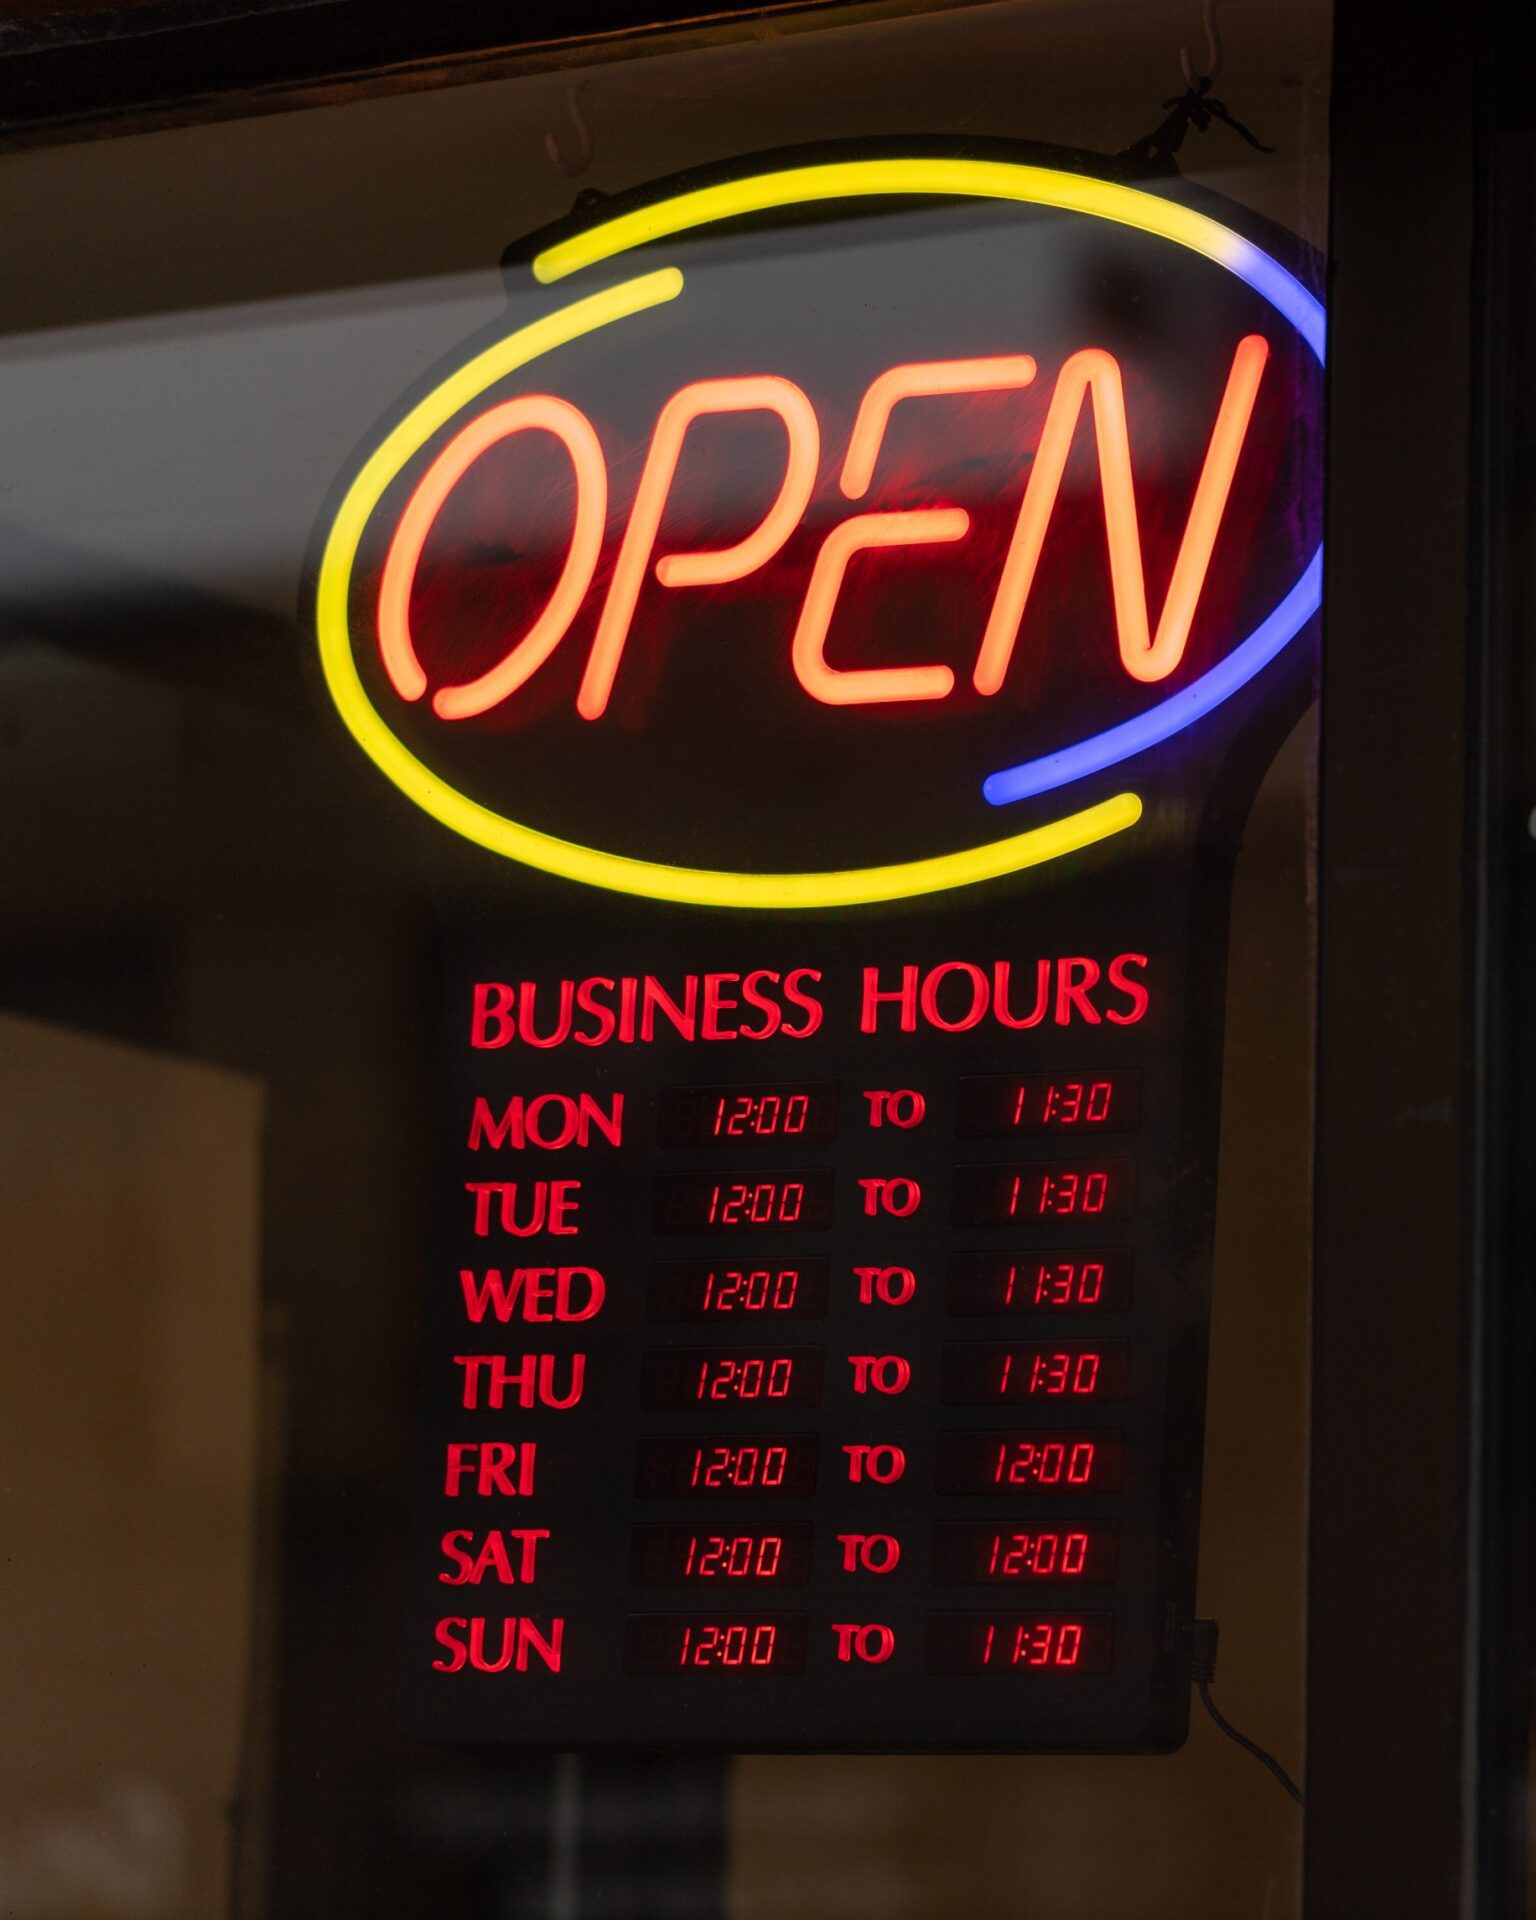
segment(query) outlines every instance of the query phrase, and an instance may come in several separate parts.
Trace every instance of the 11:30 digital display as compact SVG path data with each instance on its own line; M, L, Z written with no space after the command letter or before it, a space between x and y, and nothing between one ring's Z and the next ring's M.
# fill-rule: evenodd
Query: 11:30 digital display
M1006 1343L966 1342L946 1345L942 1357L942 1389L946 1405L985 1405L1027 1400L1116 1400L1125 1396L1128 1356L1123 1340L1096 1343Z
M996 1138L1062 1133L1113 1133L1133 1130L1140 1121L1140 1073L1133 1068L1109 1071L1040 1074L1022 1077L998 1075L961 1078L957 1090L956 1127L961 1138Z
M985 1253L957 1255L952 1259L946 1283L945 1303L948 1313L970 1316L1058 1313L1122 1312L1131 1302L1132 1253L1127 1248L1081 1252L1074 1250L1047 1253Z
M1023 1220L1125 1220L1131 1216L1135 1194L1135 1163L1128 1158L1092 1161L1003 1163L959 1166L955 1171L952 1218L958 1226L1004 1226Z
M940 1613L929 1616L925 1662L928 1672L953 1675L1103 1673L1112 1670L1113 1615L1104 1612L1054 1613Z

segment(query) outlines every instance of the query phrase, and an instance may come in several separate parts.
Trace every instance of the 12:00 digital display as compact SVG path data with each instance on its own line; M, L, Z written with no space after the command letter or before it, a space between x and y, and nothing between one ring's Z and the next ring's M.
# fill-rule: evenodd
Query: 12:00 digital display
M1014 1523L946 1522L936 1526L931 1564L935 1582L945 1586L1067 1581L1108 1584L1117 1577L1120 1533L1114 1523L1054 1519Z
M648 1410L673 1410L759 1403L799 1407L819 1405L822 1393L823 1354L820 1348L803 1347L787 1349L734 1349L690 1348L649 1350L642 1357L641 1405Z
M1130 1217L1134 1204L1135 1162L1121 1158L1099 1161L1005 1163L961 1166L954 1171L953 1223L962 1226L1008 1225L1021 1220L1122 1220Z
M658 1233L743 1234L823 1230L831 1225L834 1181L830 1168L756 1176L730 1172L665 1174L656 1181L652 1228Z
M989 1494L1041 1489L1066 1493L1117 1489L1122 1481L1123 1445L1120 1433L1107 1430L1038 1430L1020 1431L951 1431L940 1434L936 1465L936 1488L941 1492L961 1494Z
M625 1624L623 1669L630 1674L662 1676L704 1671L761 1675L770 1673L797 1674L804 1672L807 1641L807 1616L794 1613L761 1613L734 1615L661 1614L631 1616Z
M1107 1072L967 1077L958 1082L956 1126L961 1138L995 1138L1068 1132L1103 1133L1130 1131L1138 1125L1140 1110L1140 1073L1132 1068Z
M774 1319L820 1319L826 1314L828 1297L828 1262L824 1259L800 1259L755 1266L726 1266L710 1261L686 1261L654 1265L647 1275L646 1316L651 1322L690 1323L710 1321L722 1316Z
M815 1434L737 1436L727 1441L679 1436L641 1436L638 1450L636 1488L641 1498L710 1498L803 1496L815 1492L820 1447Z
M811 1566L813 1529L806 1523L794 1523L767 1530L725 1526L715 1529L685 1525L662 1525L637 1528L632 1536L630 1578L633 1585L646 1588L703 1585L755 1585L802 1586L808 1580Z
M663 1147L704 1147L727 1141L788 1140L820 1144L837 1138L838 1088L834 1081L796 1084L738 1085L668 1089L660 1095L657 1112L658 1143Z
M1085 1252L960 1254L952 1259L946 1285L945 1306L951 1314L973 1316L1014 1314L1112 1312L1125 1311L1131 1300L1132 1253L1126 1249Z

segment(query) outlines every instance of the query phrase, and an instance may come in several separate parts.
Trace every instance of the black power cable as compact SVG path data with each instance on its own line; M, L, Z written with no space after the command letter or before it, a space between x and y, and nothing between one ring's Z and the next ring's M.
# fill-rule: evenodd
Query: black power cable
M1236 1744L1255 1758L1270 1772L1297 1805L1304 1805L1303 1793L1287 1771L1272 1754L1230 1724L1212 1700L1209 1689L1215 1678L1219 1628L1215 1620L1197 1620L1191 1623L1191 1679L1206 1710L1217 1727Z

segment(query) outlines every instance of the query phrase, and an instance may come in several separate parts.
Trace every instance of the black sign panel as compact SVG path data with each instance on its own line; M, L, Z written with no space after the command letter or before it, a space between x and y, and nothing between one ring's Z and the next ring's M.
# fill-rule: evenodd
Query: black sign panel
M1190 204L1009 157L899 155L764 168L614 204L514 265L514 314L430 380L359 459L328 528L317 587L322 661L351 734L406 797L507 868L506 911L446 919L439 941L443 1060L432 1157L441 1225L424 1280L423 1407L403 1680L408 1723L418 1734L559 1745L697 1743L733 1748L1159 1750L1183 1738L1197 1537L1228 885L1245 800L1306 692L1317 585L1315 448L1321 309L1272 253Z
M651 908L580 915L562 943L470 934L452 957L439 1175L447 1228L434 1259L424 1343L429 1398L407 1674L412 1724L423 1733L583 1744L694 1740L734 1747L1164 1748L1182 1737L1187 1689L1180 1642L1192 1608L1214 1172L1222 950L1220 880L1175 855L1130 863L1104 849L1044 883L933 912L686 929ZM1080 1087L1117 1089L1123 1125L1090 1139L1087 1119L1028 1134L974 1120Z

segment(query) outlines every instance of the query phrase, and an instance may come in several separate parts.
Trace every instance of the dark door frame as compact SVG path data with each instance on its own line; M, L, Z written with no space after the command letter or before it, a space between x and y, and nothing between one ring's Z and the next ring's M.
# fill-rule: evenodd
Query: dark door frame
M1529 1490L1522 1398L1529 1378L1529 1315L1521 1300L1533 1137L1515 1098L1533 1024L1519 1004L1515 909L1530 868L1517 775L1517 634L1500 613L1497 558L1504 412L1495 230L1497 96L1519 97L1507 74L1516 52L1497 5L1433 0L1395 18L1367 0L1337 0L1333 84L1326 622L1323 658L1304 1910L1309 1920L1444 1920L1523 1913Z

